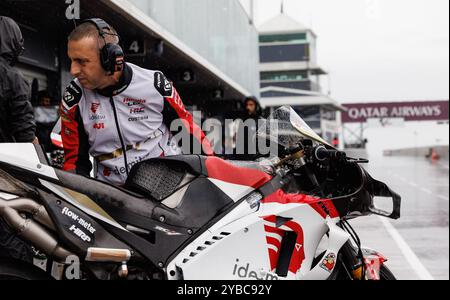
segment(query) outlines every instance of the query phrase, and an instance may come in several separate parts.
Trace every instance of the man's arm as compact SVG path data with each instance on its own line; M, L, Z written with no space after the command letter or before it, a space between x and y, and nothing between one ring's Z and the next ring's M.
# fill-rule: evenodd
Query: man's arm
M73 81L66 90L62 102L60 109L61 121L61 135L63 147L65 155L65 160L63 170L73 172L88 177L92 169L92 165L89 158L89 147L88 136L85 131L79 109L78 104L82 96L81 88Z
M187 131L193 138L193 142L201 145L200 150L201 148L203 154L210 156L214 155L214 152L208 139L205 134L197 124L195 124L192 114L187 111L180 96L177 91L161 72L157 72L155 75L155 87L164 98L164 107L163 114L164 122L170 130L170 125L174 120L179 119Z

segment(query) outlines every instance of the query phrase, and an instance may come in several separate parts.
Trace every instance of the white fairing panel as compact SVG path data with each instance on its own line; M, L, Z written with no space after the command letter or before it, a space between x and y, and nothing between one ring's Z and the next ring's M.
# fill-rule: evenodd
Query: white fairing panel
M334 268L333 259L350 236L335 225L339 219L325 219L307 204L284 204L272 203L262 205L259 211L248 215L233 222L227 222L227 216L179 254L169 266L168 270L181 270L182 278L186 280L246 280L251 279L260 280L327 279L331 274ZM289 231L297 233L297 238L287 276L283 277L277 275L275 263L279 254L282 240L284 233ZM330 235L326 254L324 258L329 257L331 264L320 263L312 270L312 265L319 243L328 231ZM273 216L281 216L291 221L279 227L274 221ZM168 279L181 279L180 276L171 278Z
M41 174L45 176L57 179L57 177L54 171L51 167L41 164L33 144L6 144L0 143L0 161L12 165L37 173Z
M212 178L208 178L209 182L210 181L235 202L239 201L240 200L254 190L254 188L248 186L236 184L231 183L216 179Z

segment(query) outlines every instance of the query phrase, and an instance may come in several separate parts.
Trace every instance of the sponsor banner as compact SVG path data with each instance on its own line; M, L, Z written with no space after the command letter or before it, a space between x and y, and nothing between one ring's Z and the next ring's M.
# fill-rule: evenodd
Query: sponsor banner
M365 103L343 104L348 110L342 113L342 123L361 123L365 122L369 119L384 118L392 119L397 118L403 119L406 121L444 121L449 119L449 100L444 101L434 101L412 102L377 103Z

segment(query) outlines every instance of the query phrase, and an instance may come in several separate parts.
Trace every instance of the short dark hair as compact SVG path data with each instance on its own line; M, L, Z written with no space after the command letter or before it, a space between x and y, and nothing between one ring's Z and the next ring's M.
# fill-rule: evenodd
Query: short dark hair
M52 98L50 94L47 90L42 90L38 92L38 99L39 101L43 99L44 98L50 98L50 99Z
M258 104L258 99L254 96L249 96L245 98L244 103L246 104L251 101L251 102L255 102L253 103Z
M99 38L99 33L97 27L93 24L89 22L84 22L78 26L72 31L68 37L68 41L78 41L84 38L92 37L95 38ZM117 34L117 32L113 27L109 27L111 28L111 30L105 29L102 30L106 33L105 35L105 39L107 43L118 44L119 42L119 38Z

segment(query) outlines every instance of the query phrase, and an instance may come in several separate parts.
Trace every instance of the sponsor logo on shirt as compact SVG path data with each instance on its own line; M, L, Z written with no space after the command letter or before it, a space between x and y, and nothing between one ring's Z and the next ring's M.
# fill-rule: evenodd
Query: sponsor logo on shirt
M131 108L130 110L130 114L140 114L145 113L145 108L143 107L139 107L141 108Z
M91 105L91 109L92 113L96 114L99 107L100 107L100 103L92 103Z
M106 116L104 115L91 115L89 118L89 120L94 121L105 120L106 118Z
M146 100L142 99L138 99L127 98L123 99L123 103L128 105L129 107L136 106L140 106L144 104L146 104Z
M147 120L149 119L149 116L142 116L138 117L131 117L127 120L130 122L137 122Z
M103 129L105 129L105 123L95 123L93 126L93 128L98 130Z

